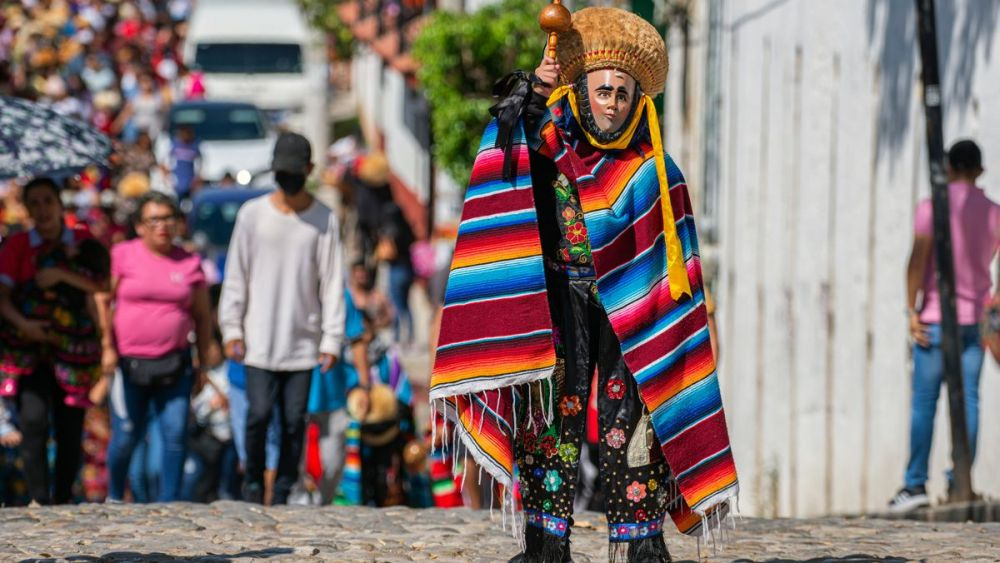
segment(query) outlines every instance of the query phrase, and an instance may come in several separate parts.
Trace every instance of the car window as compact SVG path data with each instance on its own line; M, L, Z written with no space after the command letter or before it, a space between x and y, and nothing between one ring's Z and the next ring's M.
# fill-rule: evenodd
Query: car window
M231 238L235 223L236 215L244 201L227 201L225 202L209 202L198 205L195 211L194 229L192 229L195 234L202 233L210 245L221 247L227 247Z
M261 112L254 107L221 105L223 106L190 107L180 106L174 108L171 112L170 123L170 136L175 136L179 127L188 125L194 129L196 139L200 141L241 140L263 139L266 135L266 129Z
M302 55L300 46L296 44L266 43L262 44L246 43L201 43L196 46L195 61L205 73L245 73L249 74L302 73Z

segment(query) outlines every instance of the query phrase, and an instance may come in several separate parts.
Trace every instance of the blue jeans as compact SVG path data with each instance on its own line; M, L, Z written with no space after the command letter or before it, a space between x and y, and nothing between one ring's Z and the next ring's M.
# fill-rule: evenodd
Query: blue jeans
M147 426L146 435L140 439L132 455L128 473L128 481L134 503L150 503L156 501L161 471L160 465L163 455L163 442L158 420L151 412L147 417Z
M246 424L248 412L248 401L245 389L231 384L229 388L229 398L230 416L234 443L239 463L245 467L246 463ZM268 427L265 450L265 465L267 470L277 470L280 451L280 423L277 404L273 412L271 421Z
M389 275L389 289L390 297L396 312L394 325L396 342L410 343L413 338L413 325L412 316L409 304L409 294L414 278L412 266L408 263L390 264Z
M925 348L915 344L913 348L913 367L910 454L905 475L905 486L910 489L924 486L928 478L928 464L933 435L936 408L944 378L943 357L941 346L941 325L930 325L928 329L930 341L929 347ZM972 457L975 458L978 429L979 407L979 383L984 354L977 325L960 326L961 355L966 419ZM947 476L950 482L951 476L950 470Z
M162 457L160 461L160 481L157 497L158 502L167 502L179 500L186 451L187 427L193 376L190 364L183 377L169 387L142 387L132 384L127 375L124 361L122 367L120 396L112 395L112 435L108 450L109 484L108 499L121 501L123 498L133 452L146 435L149 409L152 409L159 423L162 442Z

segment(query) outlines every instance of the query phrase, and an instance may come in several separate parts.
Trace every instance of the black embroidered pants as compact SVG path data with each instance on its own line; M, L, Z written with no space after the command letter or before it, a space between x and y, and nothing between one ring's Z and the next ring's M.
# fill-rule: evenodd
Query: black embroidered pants
M611 561L670 561L661 531L666 510L666 487L669 473L633 377L624 364L619 343L598 297L594 280L572 278L562 273L548 272L548 289L559 361L552 382L554 394L546 382L521 386L516 450L526 522L526 549L521 561L569 561L568 543L589 397L596 393L598 420L600 485L605 493ZM597 372L596 385L592 387L594 368Z

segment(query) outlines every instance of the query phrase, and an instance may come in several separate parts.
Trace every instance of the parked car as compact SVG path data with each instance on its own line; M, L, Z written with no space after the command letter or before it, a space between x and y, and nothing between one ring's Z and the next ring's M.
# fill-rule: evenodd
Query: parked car
M318 165L322 166L329 135L328 126L328 72L325 41L322 35L310 27L298 2L294 0L199 0L191 14L184 50L185 65L199 68L203 74L207 100L238 100L253 103L274 118L274 125L301 133L307 137L313 145Z
M268 194L273 189L245 189L215 186L204 188L195 195L192 201L192 208L188 216L188 224L192 239L199 248L205 258L212 261L218 268L220 276L224 276L226 257L237 214L241 206L251 199Z
M172 140L181 126L191 126L200 145L201 156L200 173L203 180L209 183L219 182L228 172L242 185L249 185L254 177L269 169L276 134L271 130L264 114L257 106L245 102L190 101L174 104L170 109L163 132L156 141L155 151L159 162L167 164Z

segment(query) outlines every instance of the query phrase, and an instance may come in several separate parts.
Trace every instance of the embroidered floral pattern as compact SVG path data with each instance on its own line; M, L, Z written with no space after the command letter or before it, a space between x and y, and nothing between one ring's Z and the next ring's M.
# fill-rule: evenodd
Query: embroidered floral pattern
M628 499L634 503L637 503L646 497L646 485L638 482L639 481L633 481L626 489L626 495Z
M609 541L614 542L631 541L653 536L662 532L662 522L658 520L653 521L633 523L609 524Z
M581 223L575 223L567 227L566 233L566 237L569 242L574 245L581 245L587 242L587 238L588 232L585 226Z
M555 437L551 435L543 436L539 442L540 448L547 458L551 458L558 454L558 450Z
M528 430L523 433L523 444L526 451L536 451L538 447L537 439L537 435L532 431Z
M565 417L573 416L579 413L582 409L582 403L580 397L576 395L564 397L560 402L560 412Z
M543 483L546 490L553 493L558 491L564 482L556 470L550 470L545 473L545 475ZM645 494L643 490L643 497Z
M541 528L546 532L561 537L565 536L568 528L568 524L567 520L537 511L527 510L525 512L528 524L534 527Z
M647 515L646 511L642 509L639 509L635 511L635 517L637 521L644 521L647 519Z
M619 449L626 443L626 437L624 431L619 428L613 428L607 432L605 438L607 445L615 449Z
M559 446L559 455L563 462L569 464L575 464L577 461L579 451L575 445L568 443Z
M648 482L648 490L651 492L656 491L658 487L658 481L655 479L650 479Z
M560 242L559 257L564 263L580 266L592 265L592 259L591 250L582 210L575 186L568 181L564 175L560 174L552 184L554 189L560 230L562 237Z
M625 383L619 378L611 378L606 385L606 392L609 398L616 400L623 399L625 392Z
M547 511L553 510L552 509L554 505L552 500L548 499L546 499L542 504L543 509Z

